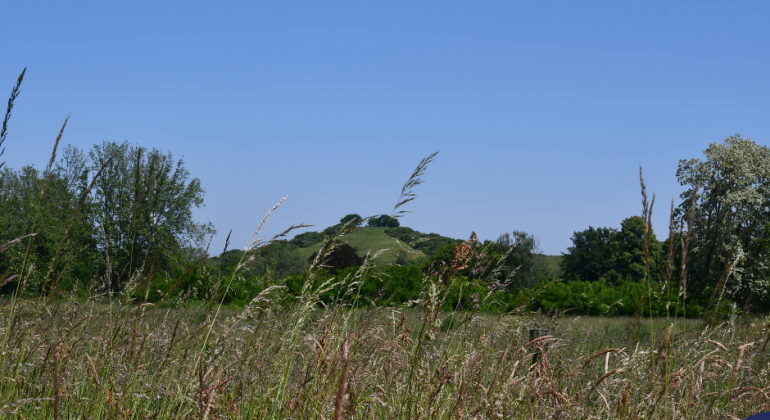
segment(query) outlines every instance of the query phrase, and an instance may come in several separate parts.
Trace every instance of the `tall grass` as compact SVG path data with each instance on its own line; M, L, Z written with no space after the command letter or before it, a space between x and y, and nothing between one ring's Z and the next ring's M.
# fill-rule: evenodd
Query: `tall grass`
M9 338L0 379L0 414L6 418L59 418L460 418L742 418L768 409L768 355L759 319L747 333L727 324L701 330L691 321L672 326L661 319L644 326L653 330L657 345L626 343L629 320L577 320L551 330L561 338L542 337L534 343L528 339L527 331L533 320L527 313L495 315L464 314L462 324L443 327L446 313L435 319L423 308L371 308L356 311L340 306L317 308L310 305L317 290L304 295L303 307L278 309L268 302L273 289L244 309L220 314L220 322L204 307L164 308L134 304L118 299L109 302L68 300L51 303L41 312L30 302L23 302L13 331L2 330ZM546 354L532 366L532 356L549 341Z
M39 298L25 297L25 272L20 273L19 290L0 302L2 349L0 353L0 418L209 419L391 419L450 419L461 418L572 419L580 418L661 419L741 418L770 408L770 318L756 319L745 329L728 322L703 324L682 318L616 319L566 319L555 314L532 314L524 307L496 315L477 311L496 296L496 267L489 267L488 291L470 293L456 274L478 255L475 234L456 249L452 263L430 269L424 276L421 298L398 307L381 307L374 301L363 302L358 293L365 276L378 275L368 267L378 264L378 255L368 255L361 269L343 277L316 276L339 239L356 227L349 223L324 244L314 261L298 296L288 305L279 305L286 290L281 280L267 277L265 289L242 309L223 307L222 300L254 250L272 243L300 224L267 241L258 236L276 206L262 220L237 267L230 273L209 273L204 257L191 267L216 280L208 303L196 304L186 301L184 292L173 287L158 304L146 302L153 257L132 263L127 285L118 292L84 283L66 294L57 288L56 261L50 261L48 286ZM414 197L413 191L433 154L423 161L404 187L395 211ZM457 290L465 311L448 313L441 310L450 290ZM547 329L552 334L530 339L528 332L530 328ZM648 208L643 180L645 224L648 231L652 204ZM0 246L0 250L35 239L31 236ZM78 287L88 288L87 299L78 299ZM109 271L96 283L111 284ZM653 300L651 287L647 288L647 299ZM331 293L337 298L321 300Z

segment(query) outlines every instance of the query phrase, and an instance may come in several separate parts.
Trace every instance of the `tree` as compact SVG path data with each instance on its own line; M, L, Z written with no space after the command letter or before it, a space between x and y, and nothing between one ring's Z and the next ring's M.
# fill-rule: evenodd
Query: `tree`
M457 245L463 242L462 240L449 238L435 233L426 234L421 232L416 231L408 227L397 227L393 228L387 228L384 233L401 241L410 245L413 249L421 251L429 257L434 255L441 247L451 244Z
M212 225L192 222L192 208L203 204L203 190L197 178L191 179L181 160L174 162L171 155L155 150L148 152L143 148L105 142L86 154L74 147L67 147L55 165L42 173L29 165L16 172L6 167L0 174L0 239L8 240L34 231L37 235L31 241L30 256L25 256L26 248L16 247L0 255L0 272L20 270L26 260L26 267L35 266L30 282L31 290L54 277L66 281L89 281L96 275L110 273L109 287L117 291L136 270L153 265L157 268L168 269L178 263L188 263L189 257L203 242L205 235L213 233ZM89 189L90 180L98 173L93 189ZM51 266L55 273L48 272Z
M725 276L730 275L728 289L739 299L767 297L768 287L770 249L764 240L766 227L770 220L770 149L736 135L725 139L723 143L711 143L704 153L705 159L680 160L677 175L680 184L689 188L681 195L682 201L677 212L681 225L685 226L694 198L691 256L688 267L689 290L710 290ZM698 188L700 193L695 195Z
M397 218L382 214L378 217L369 219L367 226L372 227L381 227L392 228L399 227L400 224Z
M306 232L297 235L288 242L296 244L300 248L306 248L323 241L325 237L325 234L314 231Z
M360 215L356 214L348 214L340 220L340 223L343 224L343 225L352 220L351 226L357 226L361 224L362 218Z
M359 256L356 248L342 241L336 241L330 252L321 263L321 267L332 273L336 273L340 270L350 267L359 266L364 263L364 258ZM307 259L312 264L319 252L315 252Z
M99 261L96 230L91 224L77 222L89 212L89 201L85 201L81 208L80 199L87 187L87 178L82 154L65 151L64 156L47 176L30 165L16 171L6 167L0 173L0 243L35 232L34 241L28 240L11 248L0 254L0 274L6 272L22 276L21 272L25 259L27 268L34 266L28 282L30 292L38 293L47 277L50 283L56 279L61 283L70 284L76 280L87 281L92 277L94 267ZM27 246L31 242L30 254L26 255ZM52 267L54 260L59 264ZM49 274L51 267L56 271Z
M536 284L542 276L548 277L545 264L545 260L539 247L540 241L535 236L522 231L515 230L510 233L506 232L500 235L495 242L502 258L506 255L502 272L504 278L510 277L511 282L509 287L512 289L530 288Z
M645 267L644 250L644 226L643 219L639 216L633 216L622 220L621 228L614 236L611 265L612 269L601 277L611 284L617 284L624 279L636 282L643 280ZM663 244L658 241L654 233L651 233L649 244L650 252L650 266L648 274L648 279L659 280L661 276L661 270L664 266L665 252Z
M561 266L564 278L569 280L578 279L589 281L598 280L613 268L612 259L614 241L618 230L610 228L594 228L590 226L585 231L574 232L571 239L573 244L562 257Z
M596 228L590 227L582 232L574 232L572 239L573 246L568 248L568 253L562 256L561 266L564 272L564 278L568 280L579 279L587 281L603 280L610 284L616 285L625 280L630 281L641 281L644 277L644 226L642 218L638 216L633 216L622 220L620 230L612 228ZM650 239L650 249L651 259L648 277L652 279L659 279L661 269L664 265L665 254L662 244L658 242L653 232Z
M92 149L88 155L90 170L97 171L109 157L114 158L98 179L93 193L94 209L92 222L103 230L109 251L110 269L113 274L111 288L116 291L139 269L154 261L157 268L164 268L185 260L191 251L204 245L205 237L214 233L213 225L193 222L192 209L203 205L204 190L198 178L190 178L182 160L174 161L170 153L165 154L156 149L150 151L127 143L104 142Z

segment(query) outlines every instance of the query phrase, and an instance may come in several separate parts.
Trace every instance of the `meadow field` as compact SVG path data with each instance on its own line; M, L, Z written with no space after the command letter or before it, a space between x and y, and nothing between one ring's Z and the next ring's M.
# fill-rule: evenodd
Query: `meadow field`
M690 207L687 231L675 227L673 203L667 243L656 241L651 226L652 207L642 178L643 215L623 221L638 227L635 242L617 254L640 278L613 286L601 278L561 282L562 257L535 254L534 237L523 232L502 235L497 242L479 241L475 232L464 242L403 228L390 237L381 226L358 229L366 220L352 213L322 232L305 232L285 242L290 231L310 226L297 224L268 240L259 236L268 218L285 198L267 213L243 251L228 253L229 239L218 258L186 239L213 237L213 226L191 222L191 206L203 200L198 179L170 190L190 190L173 217L160 226L150 205L161 201L156 179L187 179L184 171L171 175L172 157L123 144L106 143L91 156L98 165L89 185L86 176L67 177L85 167L85 155L72 148L65 152L73 168L54 166L63 125L46 171L3 171L2 222L0 297L0 418L21 419L740 419L770 409L770 317L749 304L758 283L741 282L741 288L725 293L725 285L737 267L732 246L722 273L697 312L690 310L699 279L687 273L694 210ZM404 186L387 222L403 214L435 153L423 159ZM295 248L284 248L305 274L279 274L280 258L259 252L277 251L293 240ZM568 310L584 304L583 312L622 306L635 317L574 317ZM552 299L548 314L536 309L537 294L546 295L548 285L563 286L549 295ZM346 248L357 262L336 267L330 262ZM732 298L738 290L751 290L741 310ZM546 270L519 270L525 260L542 262ZM425 239L440 242L429 261ZM5 123L23 77L22 73L11 96ZM398 271L416 274L399 283ZM253 262L264 269L247 275ZM770 253L770 223L764 245ZM155 171L163 161L166 174ZM393 298L406 288L409 296Z
M126 296L93 295L89 300L4 300L2 308L2 352L0 356L0 414L2 418L207 419L391 419L509 418L514 419L643 419L736 419L769 409L770 318L752 318L747 325L729 321L706 328L700 319L587 318L538 314L521 309L502 314L435 311L430 297L409 307L351 309L341 305L318 308L318 290L309 289L293 307L280 307L270 300L280 289L268 289L243 309L178 302L175 306L132 303ZM545 335L531 339L532 328ZM350 287L356 278L342 279Z
M330 273L324 264L346 237L363 241L395 240L374 229L357 229L356 220L342 224L336 234L304 252L315 254L304 276L273 277L270 271L260 278L245 306L224 306L226 296L250 281L240 275L254 258L254 251L270 246L292 228L268 241L258 237L274 206L229 270L206 263L207 253L178 276L158 278L150 268L158 254L128 273L128 280L116 287L105 245L106 271L83 285L78 280L62 288L66 266L54 276L60 245L36 294L29 292L30 281L39 270L31 263L23 276L8 277L12 292L0 302L0 418L21 419L523 419L739 419L770 409L770 317L747 311L711 311L706 319L691 316L576 317L566 313L534 311L533 295L523 294L516 304L502 300L510 286L497 278L506 257L476 267L486 280L470 281L461 273L485 253L473 234L469 240L454 246L449 259L425 269L410 300L396 305L378 303L389 282L388 266L393 257L382 250L365 256L360 267ZM639 314L660 312L676 314L680 298L667 276L658 286L647 280L640 285ZM394 213L413 196L412 191L430 158L424 160L405 185ZM363 294L373 278L383 289ZM3 245L3 250L21 241L23 237Z

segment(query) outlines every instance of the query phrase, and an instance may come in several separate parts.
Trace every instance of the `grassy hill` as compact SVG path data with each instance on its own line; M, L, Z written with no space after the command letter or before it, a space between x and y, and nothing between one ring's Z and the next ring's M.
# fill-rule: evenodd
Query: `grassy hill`
M347 234L341 238L345 242L358 249L358 255L363 256L369 252L373 255L377 251L385 248L389 249L379 256L379 263L391 263L395 261L397 252L402 249L407 250L410 259L415 259L426 255L422 251L416 250L407 244L399 241L384 233L385 228L366 227L362 227L353 232ZM305 260L321 248L322 243L317 243L306 248L301 248L295 251Z

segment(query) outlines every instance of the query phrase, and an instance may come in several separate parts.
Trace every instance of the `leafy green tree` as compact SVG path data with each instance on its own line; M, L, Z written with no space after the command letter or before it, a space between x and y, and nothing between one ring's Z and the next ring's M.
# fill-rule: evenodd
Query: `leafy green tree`
M620 230L616 232L613 245L612 264L612 269L601 277L612 284L618 284L624 280L637 282L643 280L645 263L644 254L644 226L642 218L638 216L632 216L622 221ZM659 242L653 232L650 238L650 266L648 277L654 280L660 280L662 270L665 264L665 253L664 244Z
M340 224L344 224L350 221L353 221L352 226L356 226L360 224L361 224L362 220L361 216L357 214L348 214L340 220Z
M704 153L705 159L680 160L677 175L680 184L689 188L681 195L682 201L677 213L684 227L693 203L692 250L688 268L688 290L709 290L717 285L720 279L728 275L727 290L740 301L745 301L750 296L767 306L770 272L770 249L765 241L757 238L764 238L766 226L770 221L770 149L736 134L725 139L723 143L711 143Z
M297 245L287 241L273 243L265 247L250 251L246 262L238 274L248 282L254 282L256 277L265 276L269 272L273 278L283 278L293 275L299 275L307 272L308 264L297 251ZM237 249L225 252L216 257L209 258L207 265L214 274L221 272L223 278L228 278L233 272L243 256L244 250Z
M205 235L214 232L210 224L198 224L192 221L192 207L203 204L203 191L197 178L191 179L181 160L174 162L170 155L122 144L104 142L87 154L74 147L67 147L55 165L42 172L28 166L16 171L6 168L0 175L0 236L11 239L34 231L38 234L30 242L32 246L27 256L26 247L18 246L1 256L0 269L12 271L16 268L35 266L30 283L32 290L46 282L89 281L98 274L110 274L109 286L116 291L137 270L154 262L156 268L168 269L180 262L186 264L196 248L201 246ZM92 188L88 181L98 173Z
M574 232L571 239L573 244L562 257L561 266L564 278L569 280L578 279L589 281L598 280L613 268L612 258L614 253L614 243L618 230L610 228L595 228L590 226L585 231Z
M81 201L88 185L87 173L84 155L73 150L65 150L63 156L47 175L28 165L17 171L5 167L0 174L0 242L4 243L15 238L34 232L36 236L10 248L0 255L0 274L5 272L21 277L21 272L25 259L27 268L33 265L29 282L30 292L39 292L47 278L48 286L55 282L65 286L76 281L89 281L94 273L93 269L101 259L97 249L97 232L94 226L81 220L90 214L91 206L90 200ZM31 242L29 256L26 249Z
M624 281L641 281L644 277L644 226L642 218L638 216L633 216L622 220L620 230L609 228L596 228L590 227L583 231L574 233L572 238L573 246L568 248L568 253L563 255L561 263L565 279L570 280L578 279L586 281L602 280L615 285L619 284ZM651 257L650 266L648 275L650 279L657 280L661 278L661 271L665 263L665 251L663 245L657 241L656 235L652 232L649 245Z
M356 248L342 241L337 241L333 246L331 251L322 262L321 266L332 274L349 267L359 266L364 263L364 258L359 256ZM318 254L318 252L314 252L308 259L309 264L313 262Z
M377 299L377 303L381 306L396 306L417 298L422 290L422 283L423 275L419 267L412 265L405 266L389 266L384 268L376 275L371 275L365 276L361 289L361 295L366 296L373 299Z
M312 231L310 232L306 232L299 234L295 235L289 242L296 244L300 248L306 248L323 241L326 236L322 233Z
M206 236L214 233L213 225L193 222L192 209L203 205L204 190L198 178L191 178L182 159L175 161L170 153L165 154L156 149L150 151L127 143L104 142L100 145L95 145L88 155L90 169L96 172L110 156L112 160L98 179L93 193L94 208L93 223L103 229L108 248L112 274L111 289L118 290L137 269L146 269L153 260L156 268L162 269L187 260L194 250L203 246Z
M460 244L452 243L450 244L446 244L435 250L431 257L425 260L422 267L424 271L430 270L433 271L441 269L443 267L448 267L452 265L455 249ZM468 275L471 271L467 268L462 274Z
M539 250L539 241L535 236L522 231L514 231L510 233L503 233L495 242L487 241L483 243L470 242L470 257L466 268L457 271L456 275L466 277L468 281L481 281L501 287L505 283L510 290L527 289L533 287L543 278L553 278L554 274L550 270L544 257ZM451 267L454 261L455 251L460 244L447 244L437 250L423 265L423 270L438 270Z
M369 219L367 226L372 227L381 227L392 228L399 227L400 224L397 218L387 215L382 214L378 217Z
M515 230L510 233L506 232L500 235L495 242L495 250L503 261L502 278L510 280L510 288L514 290L531 288L543 277L552 277L553 273L549 273L545 258L539 247L539 241L535 236L522 231Z

